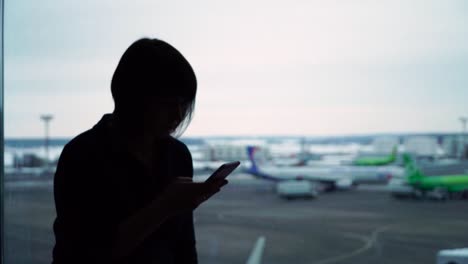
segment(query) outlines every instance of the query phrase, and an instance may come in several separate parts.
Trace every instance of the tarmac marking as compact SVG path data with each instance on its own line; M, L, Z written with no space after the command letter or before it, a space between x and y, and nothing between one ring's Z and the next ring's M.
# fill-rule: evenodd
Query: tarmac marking
M261 262L262 257L265 245L266 240L264 236L260 236L257 240L247 261L246 264L260 264Z
M363 246L349 253L321 260L313 263L318 264L325 264L336 263L340 261L354 257L372 248L377 241L378 235L389 229L389 225L377 228L371 233L370 237L365 237L360 235L352 234L348 234L348 236L351 236L359 239L364 241L365 242Z

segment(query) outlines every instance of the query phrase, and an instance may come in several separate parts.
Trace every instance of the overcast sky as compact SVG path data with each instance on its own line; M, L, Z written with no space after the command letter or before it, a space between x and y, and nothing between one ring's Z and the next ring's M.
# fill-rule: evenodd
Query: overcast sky
M328 135L385 132L458 132L462 128L457 117L468 114L468 1L435 0L341 1L285 0L281 1L263 0L210 1L101 0L71 1L55 0L6 0L5 28L5 137L36 137L44 135L39 117L43 112L55 115L51 129L52 136L74 136L95 124L103 114L114 110L109 87L111 76L122 53L136 39L146 36L164 39L180 50L194 67L199 83L195 116L185 136L223 135Z

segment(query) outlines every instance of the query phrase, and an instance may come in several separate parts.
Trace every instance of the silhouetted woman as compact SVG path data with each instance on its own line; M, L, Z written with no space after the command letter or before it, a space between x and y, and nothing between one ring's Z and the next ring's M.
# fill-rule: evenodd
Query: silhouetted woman
M197 263L192 211L202 202L218 191L227 181L219 181L209 184L192 182L193 169L191 156L186 146L171 135L184 129L192 116L197 88L195 75L189 63L176 49L167 43L156 39L140 39L131 45L123 55L114 73L111 85L115 106L113 114L105 114L93 128L77 136L66 145L60 157L54 181L54 192L57 215L54 225L56 243L53 252L53 264L68 263Z

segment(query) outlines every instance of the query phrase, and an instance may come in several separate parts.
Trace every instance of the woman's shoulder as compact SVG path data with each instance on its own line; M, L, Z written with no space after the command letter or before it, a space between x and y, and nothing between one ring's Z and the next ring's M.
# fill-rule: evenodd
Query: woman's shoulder
M95 132L91 129L81 133L73 138L65 145L64 150L64 151L76 153L87 152L93 152L92 149L94 149L101 143Z
M108 125L110 118L110 114L105 114L93 127L87 130L80 133L70 140L65 146L64 151L76 153L81 153L91 155L96 154L102 150L110 150L111 148L109 137Z
M170 166L172 166L172 170L178 175L184 175L189 177L193 177L193 165L191 153L185 143L176 138L170 137L169 142L169 146L171 159Z
M61 156L62 157L70 162L74 162L90 164L98 159L98 157L103 157L107 155L110 149L106 141L107 139L100 134L96 129L92 128L81 133L76 136L69 141L64 147L62 151Z
M171 152L175 154L176 155L187 156L187 155L191 157L190 151L189 150L186 144L180 140L171 136L168 139L168 145L170 150L171 148Z

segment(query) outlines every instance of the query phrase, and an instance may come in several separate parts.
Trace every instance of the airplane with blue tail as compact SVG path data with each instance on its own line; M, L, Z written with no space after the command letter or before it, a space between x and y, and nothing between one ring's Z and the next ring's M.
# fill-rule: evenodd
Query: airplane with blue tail
M277 182L290 181L298 181L302 180L315 182L320 184L326 192L338 189L348 189L360 183L368 182L371 183L385 183L395 175L398 176L402 173L402 168L398 167L386 167L380 166L373 168L368 167L346 166L328 166L310 167L306 166L298 167L292 167L276 166L265 164L256 158L256 154L261 148L253 146L247 146L247 154L251 163L250 167L246 169L246 172L258 178Z
M258 178L277 182L290 181L300 181L302 180L318 182L322 184L325 188L325 190L333 190L339 187L343 188L347 188L351 187L352 182L349 177L344 177L335 172L333 168L327 167L319 168L297 167L281 167L265 165L259 165L262 163L257 161L255 155L259 148L254 146L247 147L248 157L252 165L245 171L248 173Z

